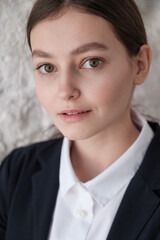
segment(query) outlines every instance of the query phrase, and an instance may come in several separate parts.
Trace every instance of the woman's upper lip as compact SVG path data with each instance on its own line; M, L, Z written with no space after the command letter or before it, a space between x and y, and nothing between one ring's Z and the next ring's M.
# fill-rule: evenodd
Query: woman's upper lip
M67 113L76 113L79 112L77 113L84 112L88 112L92 110L89 109L68 109L61 111L59 114L59 115Z

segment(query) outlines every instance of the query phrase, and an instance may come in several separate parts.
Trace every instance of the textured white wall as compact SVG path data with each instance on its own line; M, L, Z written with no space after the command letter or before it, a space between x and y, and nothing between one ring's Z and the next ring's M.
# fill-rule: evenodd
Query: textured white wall
M54 129L45 130L51 125L51 121L45 111L38 102L35 95L34 84L34 73L29 49L27 46L25 36L25 28L28 14L34 1L32 0L0 0L0 160L13 148L44 139L46 139L57 131ZM133 103L139 106L140 111L160 119L160 96L159 92L160 86L160 79L159 81L160 70L159 66L160 62L160 47L159 43L160 37L160 0L136 0L143 14L148 34L149 42L153 52L153 60L150 73L146 83L136 89L134 97Z

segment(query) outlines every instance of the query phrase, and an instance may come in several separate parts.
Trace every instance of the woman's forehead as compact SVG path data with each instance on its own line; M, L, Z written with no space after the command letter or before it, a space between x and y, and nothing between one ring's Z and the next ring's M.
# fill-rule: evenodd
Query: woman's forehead
M106 20L98 16L88 13L83 13L76 10L71 10L73 11L69 11L60 17L55 19L56 18L50 19L46 19L36 25L31 32L31 45L33 46L35 43L40 45L45 43L59 45L61 44L66 46L71 44L75 50L78 46L83 45L89 43L98 42L96 47L103 47L98 45L99 43L107 48L107 43L112 43L116 38L111 26Z

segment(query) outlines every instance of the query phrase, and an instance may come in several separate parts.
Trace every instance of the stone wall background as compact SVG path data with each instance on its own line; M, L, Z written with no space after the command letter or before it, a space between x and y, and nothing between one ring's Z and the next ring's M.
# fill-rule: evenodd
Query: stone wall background
M36 97L34 87L34 73L29 49L26 43L25 34L25 28L28 15L34 0L0 0L0 160L14 148L20 146L25 145L29 143L47 139L57 133L56 127L51 128L49 127L52 123L44 109L40 105ZM159 69L160 61L160 23L160 0L136 0L141 10L148 34L149 43L153 52L153 58L151 70L146 82L141 86L137 87L134 95L133 102L141 113L151 116L159 120L160 118L160 67Z

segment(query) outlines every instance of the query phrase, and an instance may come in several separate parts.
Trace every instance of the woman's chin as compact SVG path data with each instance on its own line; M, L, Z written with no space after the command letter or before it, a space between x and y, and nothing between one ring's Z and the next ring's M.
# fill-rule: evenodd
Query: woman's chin
M88 133L83 131L84 132L80 131L72 131L74 132L66 131L61 132L63 131L60 132L64 135L62 136L64 136L70 140L74 141L77 140L83 140L87 139L91 137L89 133L88 135Z

